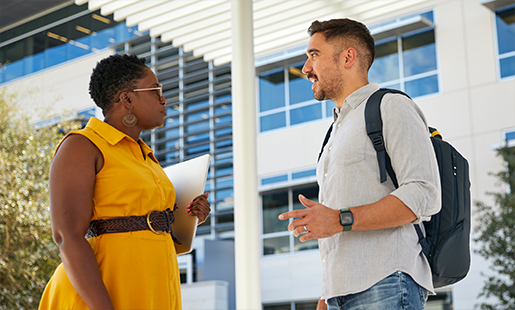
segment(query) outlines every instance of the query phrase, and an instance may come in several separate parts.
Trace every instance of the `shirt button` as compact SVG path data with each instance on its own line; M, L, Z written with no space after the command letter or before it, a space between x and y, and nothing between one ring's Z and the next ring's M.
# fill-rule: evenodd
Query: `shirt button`
M341 127L341 124L338 124L337 126L338 128Z
M324 260L321 262L325 263L326 259L322 259Z
M325 204L325 200L324 201L323 199L322 204Z
M331 147L330 145L329 150L332 150L332 146Z
M162 181L158 178L156 178L156 183L160 184L161 182Z
M324 177L327 177L328 173L326 173L325 172Z
M172 260L173 259L172 255L169 255L169 259Z

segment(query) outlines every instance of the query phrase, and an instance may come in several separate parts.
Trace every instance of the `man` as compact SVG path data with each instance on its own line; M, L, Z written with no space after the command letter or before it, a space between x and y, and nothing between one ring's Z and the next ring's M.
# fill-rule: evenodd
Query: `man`
M318 237L323 267L323 284L318 309L396 309L424 309L428 293L434 294L430 267L421 249L413 223L429 219L431 215L437 213L440 207L440 185L437 164L430 140L425 118L413 101L403 95L385 94L381 107L385 144L400 187L395 187L390 178L384 183L380 182L376 152L365 130L364 109L367 99L379 88L377 84L368 82L368 71L372 64L375 54L374 40L364 24L348 19L336 19L322 22L314 21L308 30L311 37L307 49L308 58L302 70L313 84L312 89L317 100L333 100L336 104L332 133L321 155L317 168L317 178L319 186L319 203L299 195L300 202L308 208L280 214L279 219L299 218L292 221L288 227L302 242Z

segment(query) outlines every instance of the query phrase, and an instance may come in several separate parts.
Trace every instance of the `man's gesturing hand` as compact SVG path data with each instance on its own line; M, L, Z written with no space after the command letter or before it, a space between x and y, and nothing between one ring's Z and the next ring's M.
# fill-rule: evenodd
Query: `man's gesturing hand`
M296 237L305 232L299 239L302 242L312 239L326 238L343 231L343 228L339 220L339 210L334 210L314 201L308 199L302 195L299 195L299 201L308 209L290 211L279 215L279 220L284 220L292 218L299 218L294 220L289 224L288 229L293 232Z

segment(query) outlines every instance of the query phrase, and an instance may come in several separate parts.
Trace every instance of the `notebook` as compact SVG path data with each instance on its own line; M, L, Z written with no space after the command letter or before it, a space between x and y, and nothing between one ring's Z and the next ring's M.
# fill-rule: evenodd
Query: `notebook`
M191 253L194 238L195 238L198 220L196 216L192 216L186 212L186 208L194 198L204 193L205 186L211 155L207 154L167 167L163 169L173 184L175 189L177 209L174 213L175 222L171 225L173 234L182 244L175 244L177 255Z

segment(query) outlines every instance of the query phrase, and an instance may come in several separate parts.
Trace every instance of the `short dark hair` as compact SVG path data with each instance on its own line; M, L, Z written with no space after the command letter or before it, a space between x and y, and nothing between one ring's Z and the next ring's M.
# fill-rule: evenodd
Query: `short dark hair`
M114 54L98 62L91 75L89 87L89 92L96 105L102 109L104 115L113 106L116 94L120 91L134 88L138 81L146 75L145 69L148 68L145 64L145 58L140 58L135 55L119 54Z
M327 41L332 41L336 39L342 42L338 43L348 42L344 48L343 44L337 50L339 54L345 47L349 47L349 45L356 44L356 48L361 49L364 62L363 65L365 65L367 70L371 67L375 57L375 45L374 40L367 27L363 23L346 18L342 19L333 19L321 22L317 20L312 23L308 30L309 35L312 36L316 33L323 33Z

